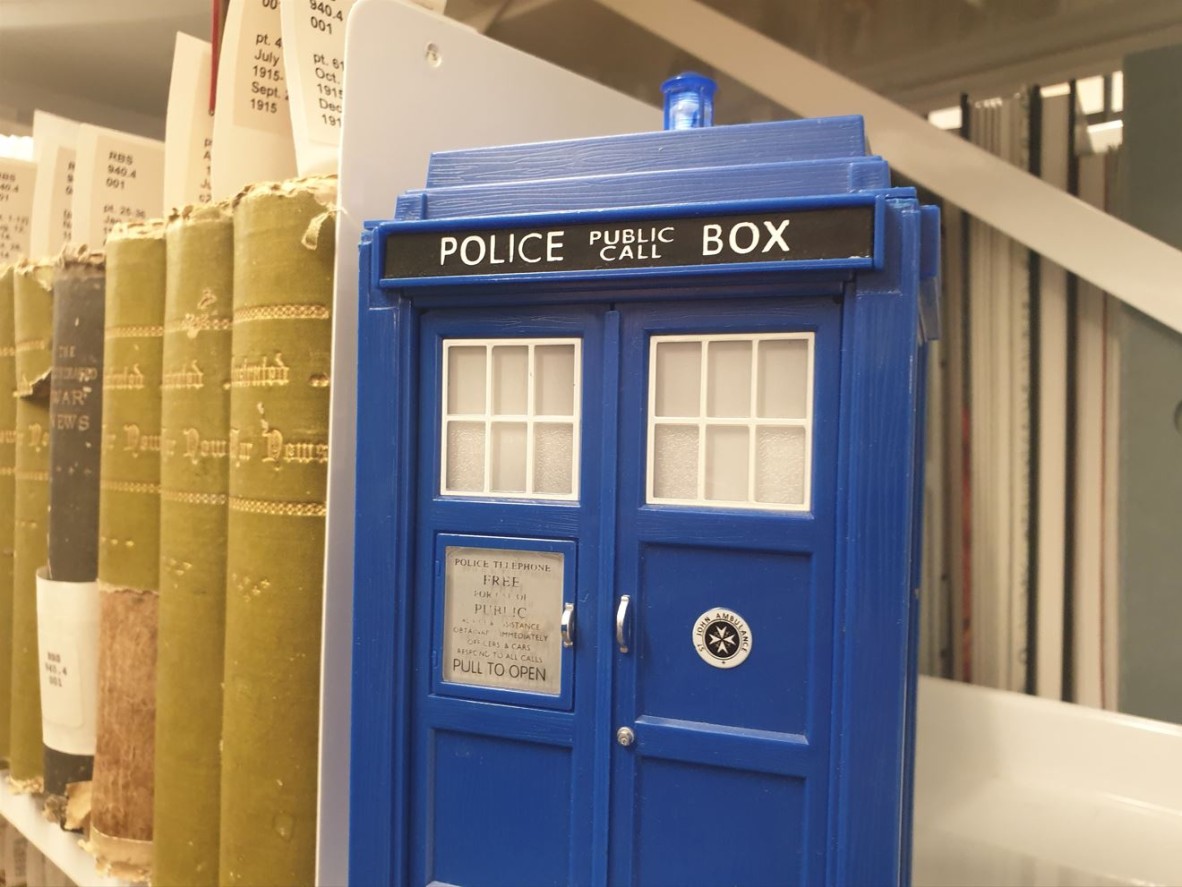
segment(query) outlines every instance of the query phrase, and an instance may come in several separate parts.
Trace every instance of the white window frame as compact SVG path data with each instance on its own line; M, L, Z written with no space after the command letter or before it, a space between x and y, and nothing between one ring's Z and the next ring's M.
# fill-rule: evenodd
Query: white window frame
M498 338L469 338L455 337L442 340L440 407L440 444L439 489L441 496L451 497L567 501L578 501L580 492L582 341L579 337L545 338L502 337ZM537 346L573 346L573 398L571 415L540 414L535 411L535 354ZM571 493L563 494L534 492L535 427L539 424L564 424L572 426ZM450 422L484 423L484 447L483 486L481 490L449 490L447 479L448 457L448 427ZM485 378L484 411L480 413L449 413L448 408L450 352L451 347L485 347ZM526 424L526 490L520 492L491 490L492 470L492 426L498 423ZM494 385L492 352L493 347L528 347L527 368L527 410L520 414L500 414L493 412Z
M747 333L690 335L655 335L650 337L648 368L648 401L646 479L646 502L651 505L668 505L725 510L751 510L785 512L807 512L811 510L811 481L812 475L815 347L815 332L753 332ZM805 415L802 419L760 418L756 416L759 387L759 346L762 341L805 340L808 344ZM803 501L799 503L771 503L755 501L757 433L760 428L803 428L805 441L803 491ZM751 388L748 415L744 418L709 417L707 413L709 350L711 342L748 341L752 344ZM657 374L656 350L660 344L680 342L701 343L698 415L694 416L656 416ZM660 498L655 495L655 433L659 425L696 426L698 430L697 475L697 498ZM705 498L707 428L723 426L748 428L748 461L747 500L721 500Z

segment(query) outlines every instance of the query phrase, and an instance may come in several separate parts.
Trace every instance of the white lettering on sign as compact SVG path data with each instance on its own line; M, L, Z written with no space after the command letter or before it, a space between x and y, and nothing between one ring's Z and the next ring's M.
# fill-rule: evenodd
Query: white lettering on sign
M520 262L531 264L564 262L565 230L533 231L522 232L476 233L465 235L440 235L438 250L438 266L443 267L459 263L468 267L505 265ZM580 232L575 249L582 251L583 246L606 264L627 260L659 260L663 258L662 245L675 244L677 231L673 225L629 227L612 225ZM729 225L725 231L723 224L709 223L702 226L701 256L715 256L728 250L732 255L772 254L772 258L781 258L791 250L785 238L790 219L773 220L763 219L758 225L752 221L740 221Z
M457 257L466 266L476 266L482 264L497 265L520 260L532 264L540 262L544 258L546 262L562 262L563 237L565 232L561 230L553 230L543 233L534 231L519 235L514 232L486 235L469 235L461 239L447 234L440 239L439 264L443 267L451 257ZM544 238L545 244L544 255L541 242Z
M553 695L561 692L562 646L559 627L563 606L564 555L560 552L449 546L445 551L444 587L443 680L453 683Z
M732 252L741 255L750 253L762 245L761 253L769 253L776 247L782 254L791 251L784 237L785 230L791 221L786 219L778 222L764 219L762 232L753 222L745 221L732 225L724 239L722 225L711 223L703 226L702 256L719 255L727 245Z

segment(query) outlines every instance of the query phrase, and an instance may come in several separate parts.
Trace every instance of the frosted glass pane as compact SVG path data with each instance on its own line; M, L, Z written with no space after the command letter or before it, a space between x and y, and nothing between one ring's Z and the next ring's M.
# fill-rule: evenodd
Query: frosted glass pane
M535 435L534 448L534 492L541 494L568 495L572 493L573 437L573 426L569 424L536 423L534 430Z
M749 431L748 427L722 426L707 427L705 498L711 500L738 501L748 502L748 495Z
M448 349L448 393L447 412L451 414L480 414L484 412L486 373L486 350L484 346L453 346Z
M808 398L808 341L804 339L766 340L759 343L759 374L758 415L762 418L806 418Z
M707 415L711 417L750 417L751 388L752 346L751 341L718 341L709 344L707 354Z
M492 423L490 492L526 492L526 423Z
M697 342L658 342L656 348L655 415L665 417L698 417L700 413L700 378L701 344Z
M493 385L493 414L503 414L524 415L528 408L528 348L524 346L494 346L492 350Z
M447 427L447 459L446 486L448 490L462 492L483 492L484 482L484 463L485 427L483 422L448 422Z
M805 430L801 428L762 428L758 430L756 441L756 469L755 500L762 503L803 505L806 462Z
M576 380L574 355L576 347L572 344L536 346L535 351L535 414L544 415L574 416L574 393Z
M653 494L656 499L697 499L698 428L694 426L674 425L659 425L654 428L653 481Z

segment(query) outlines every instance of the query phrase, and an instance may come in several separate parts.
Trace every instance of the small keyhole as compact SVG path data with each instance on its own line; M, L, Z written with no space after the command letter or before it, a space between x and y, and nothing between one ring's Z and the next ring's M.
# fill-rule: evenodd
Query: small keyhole
M633 745L635 741L635 735L632 729L626 727L622 727L617 730L616 737L618 744L624 747L629 747Z

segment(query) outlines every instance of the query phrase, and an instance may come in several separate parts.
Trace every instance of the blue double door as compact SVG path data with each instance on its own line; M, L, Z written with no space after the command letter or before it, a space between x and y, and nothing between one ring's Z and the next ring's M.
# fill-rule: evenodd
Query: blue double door
M830 834L837 447L841 300L830 298L716 299L701 301L425 311L419 315L418 421L410 727L409 874L414 885L678 885L823 883Z

